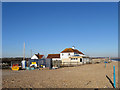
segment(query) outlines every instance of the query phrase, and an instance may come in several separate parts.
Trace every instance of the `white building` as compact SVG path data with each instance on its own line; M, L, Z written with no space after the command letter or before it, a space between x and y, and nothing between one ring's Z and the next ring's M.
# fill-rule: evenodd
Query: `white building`
M44 59L45 58L44 55L40 55L38 52L38 54L34 54L31 58L32 59Z
M36 60L34 59L38 60L36 59L40 60L38 59L44 59L45 58L44 55L40 55L38 52L38 54L34 54L31 58L32 59ZM35 66L33 67L38 67L38 65L36 61L32 61L34 62L31 62L30 67Z
M78 50L74 48L76 47L73 46L72 48L68 48L64 49L61 53L60 51L60 54L48 54L48 57L46 58L51 58L53 60L62 60L62 63L71 63L84 64L91 62L90 61L89 57L84 54Z
M72 48L67 48L63 50L60 54L60 58L63 59L68 58L74 56L86 56L84 54L76 49L75 49L74 45Z

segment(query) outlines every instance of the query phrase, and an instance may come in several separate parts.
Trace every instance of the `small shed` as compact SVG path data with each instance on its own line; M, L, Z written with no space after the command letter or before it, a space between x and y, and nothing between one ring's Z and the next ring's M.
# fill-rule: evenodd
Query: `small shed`
M50 70L52 67L52 59L29 59L28 62L28 66L35 65L33 66L37 68L38 67L38 68L42 68L42 66L48 67ZM37 65L37 66L36 66L36 65Z
M52 61L52 66L57 68L61 68L60 67L62 63L60 56L60 54L48 54L47 59L51 59Z
M44 59L29 59L28 62L28 66L41 67L41 65L44 66L46 65L46 60Z

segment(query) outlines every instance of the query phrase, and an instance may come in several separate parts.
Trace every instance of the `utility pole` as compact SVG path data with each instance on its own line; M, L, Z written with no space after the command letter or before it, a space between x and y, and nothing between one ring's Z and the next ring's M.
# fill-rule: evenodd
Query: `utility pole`
M32 56L32 48L31 50L31 58Z
M24 47L23 56L23 60L25 60L25 41L24 43Z

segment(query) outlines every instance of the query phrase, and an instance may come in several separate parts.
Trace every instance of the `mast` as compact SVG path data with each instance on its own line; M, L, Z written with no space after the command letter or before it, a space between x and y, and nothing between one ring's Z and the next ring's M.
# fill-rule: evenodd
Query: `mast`
M31 58L32 56L32 48L31 50Z
M24 43L24 47L23 56L23 60L25 60L25 41Z

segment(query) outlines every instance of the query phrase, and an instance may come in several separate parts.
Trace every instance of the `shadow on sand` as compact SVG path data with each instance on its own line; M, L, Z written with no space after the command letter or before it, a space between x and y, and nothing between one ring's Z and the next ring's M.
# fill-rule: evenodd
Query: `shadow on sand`
M113 89L114 87L115 89L114 84L108 76L106 75L107 78L113 87Z

